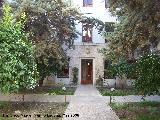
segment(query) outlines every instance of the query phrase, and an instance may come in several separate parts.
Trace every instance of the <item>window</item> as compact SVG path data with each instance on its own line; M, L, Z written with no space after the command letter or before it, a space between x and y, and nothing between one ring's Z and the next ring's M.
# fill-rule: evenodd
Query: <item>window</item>
M93 3L93 1L91 0L83 0L83 7L92 7Z
M69 78L69 63L68 61L68 64L63 66L62 67L60 71L58 72L57 77L58 78ZM69 59L67 60L69 61Z
M109 7L109 3L108 0L105 0L105 8L108 8Z
M83 34L82 38L82 42L92 42L92 28L91 24L85 23L83 23L82 26L82 34Z

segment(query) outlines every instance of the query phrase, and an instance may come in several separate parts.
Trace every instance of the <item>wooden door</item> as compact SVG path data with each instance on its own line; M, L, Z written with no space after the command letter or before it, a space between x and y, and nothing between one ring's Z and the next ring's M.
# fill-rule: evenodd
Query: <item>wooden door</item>
M81 84L92 84L93 82L93 60L91 59L82 59L81 62Z

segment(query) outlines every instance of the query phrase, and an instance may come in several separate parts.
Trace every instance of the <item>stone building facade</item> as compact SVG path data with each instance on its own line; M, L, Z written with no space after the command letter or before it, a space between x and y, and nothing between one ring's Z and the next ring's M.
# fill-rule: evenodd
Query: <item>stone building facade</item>
M74 67L78 68L78 84L83 84L81 80L82 80L83 73L84 74L83 69L85 69L82 62L86 60L91 61L92 63L92 67L90 71L91 79L90 85L91 84L95 85L98 78L100 76L102 77L104 73L104 58L102 54L98 52L100 51L99 50L105 47L105 44L93 44L87 45L87 44L85 45L75 45L75 49L69 50L68 53L69 58L70 56L69 67L69 78L57 78L56 80L57 84L59 82L66 84L70 84L72 81L72 68ZM85 72L87 72L89 74L86 70ZM86 79L87 81L87 78Z

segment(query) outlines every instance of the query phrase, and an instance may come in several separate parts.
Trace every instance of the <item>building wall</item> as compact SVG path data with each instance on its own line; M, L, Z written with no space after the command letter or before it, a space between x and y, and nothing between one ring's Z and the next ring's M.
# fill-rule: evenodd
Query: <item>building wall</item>
M97 18L98 19L104 22L116 22L116 17L111 16L111 14L108 10L108 9L105 8L105 0L93 0L93 6L91 7L83 7L83 0L72 0L72 5L77 7L78 9L79 7L80 12L84 14L84 16ZM98 30L94 28L93 29L92 33L93 32L92 36L93 40L93 43L105 43L105 39L101 36L103 35L98 34ZM77 22L77 23L76 27L78 32L81 33L82 33L82 24ZM77 39L75 41L76 46L77 44L81 44L82 42L82 36L79 35Z
M81 81L81 60L84 59L92 59L93 61L93 83L95 86L96 82L97 78L98 80L99 75L102 76L103 76L104 72L104 57L101 53L100 54L98 50L103 48L106 46L103 44L93 44L95 45L91 44L93 45L75 45L75 49L72 49L68 50L68 56L70 57L69 68L69 78L58 78L56 79L56 83L59 83L70 84L72 80L72 69L73 67L77 67L79 69L78 76L78 82L80 85Z

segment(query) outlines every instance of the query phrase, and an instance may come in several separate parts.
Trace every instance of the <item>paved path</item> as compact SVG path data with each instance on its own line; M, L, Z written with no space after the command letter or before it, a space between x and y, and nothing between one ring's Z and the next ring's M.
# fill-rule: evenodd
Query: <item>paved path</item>
M95 87L91 85L79 85L74 95L76 97L72 97L67 109L65 113L66 115L70 115L69 117L64 115L63 120L119 120L118 116L113 112L111 108L106 102ZM75 115L73 114L79 114L79 117L71 117L71 115Z

